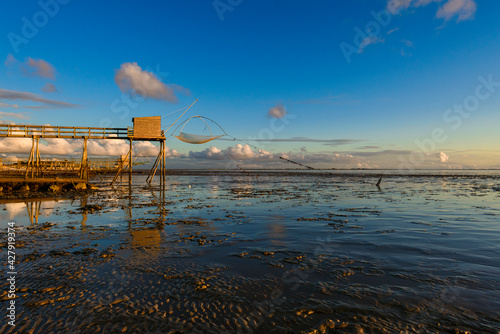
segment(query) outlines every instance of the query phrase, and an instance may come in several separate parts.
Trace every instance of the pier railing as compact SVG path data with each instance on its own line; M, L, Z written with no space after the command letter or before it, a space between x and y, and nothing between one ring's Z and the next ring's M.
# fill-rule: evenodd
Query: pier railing
M126 128L109 128L87 127L75 127L53 126L21 125L12 125L0 124L0 137L26 137L55 138L78 138L101 139L126 139L130 138L131 132Z

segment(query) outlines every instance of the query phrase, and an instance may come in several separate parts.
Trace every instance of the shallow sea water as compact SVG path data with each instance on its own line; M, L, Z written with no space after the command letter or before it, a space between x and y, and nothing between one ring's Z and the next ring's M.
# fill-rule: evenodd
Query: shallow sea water
M236 333L500 333L500 176L458 175L385 176L380 188L376 187L377 178L368 174L334 175L323 173L220 173L197 175L170 175L163 193L157 185L147 186L143 175L134 175L131 186L125 176L115 187L101 186L96 192L69 200L0 201L0 228L5 242L7 222L15 221L17 230L16 328L12 328L4 322L0 325L1 333ZM3 270L0 299L7 300L6 270ZM2 258L7 259L4 243L1 248Z

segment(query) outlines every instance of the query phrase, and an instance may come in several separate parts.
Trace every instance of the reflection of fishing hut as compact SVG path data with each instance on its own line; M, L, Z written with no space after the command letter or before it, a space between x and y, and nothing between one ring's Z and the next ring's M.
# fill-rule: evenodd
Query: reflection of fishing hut
M144 254L147 258L151 258L151 256L158 253L161 241L161 234L160 230L156 229L140 229L136 230L132 230L130 231L132 239L131 242L133 249L137 249L142 248L147 251ZM142 251L137 254L143 254Z
M144 248L156 247L160 245L161 239L160 234L160 230L156 229L142 229L138 230L131 230L132 240L132 245L135 247L146 247Z

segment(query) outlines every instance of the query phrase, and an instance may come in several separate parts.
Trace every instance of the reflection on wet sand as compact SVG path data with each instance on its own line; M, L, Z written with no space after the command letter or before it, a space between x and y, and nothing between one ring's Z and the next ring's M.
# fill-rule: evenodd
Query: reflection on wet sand
M287 231L286 227L284 223L285 217L276 215L270 215L269 218L269 222L266 228L267 235L272 245L279 246L285 246L287 237Z
M135 249L142 248L143 250L147 250L147 253L144 253L144 255L149 257L154 255L159 252L159 248L161 243L161 234L159 230L155 229L143 229L139 230L130 230L132 248Z
M64 201L57 198L49 198L32 198L24 200L22 199L4 199L0 200L0 205L4 205L4 210L7 214L0 214L0 218L5 225L7 220L15 220L18 226L34 225L39 224L39 220L40 216L48 218L52 216L58 205L64 206ZM86 207L88 195L83 195L79 197L80 207ZM84 227L87 220L87 211L83 210L81 212L81 223Z

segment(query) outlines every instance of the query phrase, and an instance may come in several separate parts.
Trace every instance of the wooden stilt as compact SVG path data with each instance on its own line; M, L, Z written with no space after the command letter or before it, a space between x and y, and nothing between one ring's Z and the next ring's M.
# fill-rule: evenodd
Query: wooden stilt
M165 187L166 179L166 151L165 142L163 139L162 144L163 142L162 152L163 160L162 169L163 187Z
M25 174L25 178L27 178L30 168L32 164L34 152L34 148L35 140L33 135L32 140L32 147L30 153L29 159L27 165ZM33 177L33 175L30 176Z
M120 163L120 165L114 178L110 185L113 185L116 180L121 173L124 168L124 164L122 160ZM131 153L131 151L129 151L125 158L125 162L130 157Z
M80 166L80 178L85 180L88 181L88 161L87 142L88 138L86 137L85 136L84 141L83 150L81 163Z
M36 150L35 159L36 165L35 163L36 169L36 175L38 178L40 171L41 167L40 165L41 161L39 149L39 138L34 139L36 140L35 145L36 143Z
M148 184L151 184L152 180L153 180L155 175L158 168L158 166L160 166L160 170L162 169L161 166L162 156L163 148L162 150L163 144L162 140L160 143L159 155L158 153L158 155L153 166L148 175L147 180ZM160 182L161 184L161 179Z
M146 182L149 184L151 184L151 182L157 169L161 154L161 149L160 152L157 157L148 175Z
M132 159L132 147L133 149L132 139L130 139L130 146L129 151L130 155L129 162L129 191L131 191L132 183L132 164L133 166Z
M130 141L130 145L129 154L130 155L129 160L129 174L131 178L132 175L132 146L133 148L132 143L132 139L128 140Z
M159 174L160 180L160 187L163 187L163 178L162 174L163 168L163 142L161 142L160 145L160 151L159 153L160 157L160 161L159 165L160 169L160 176Z

